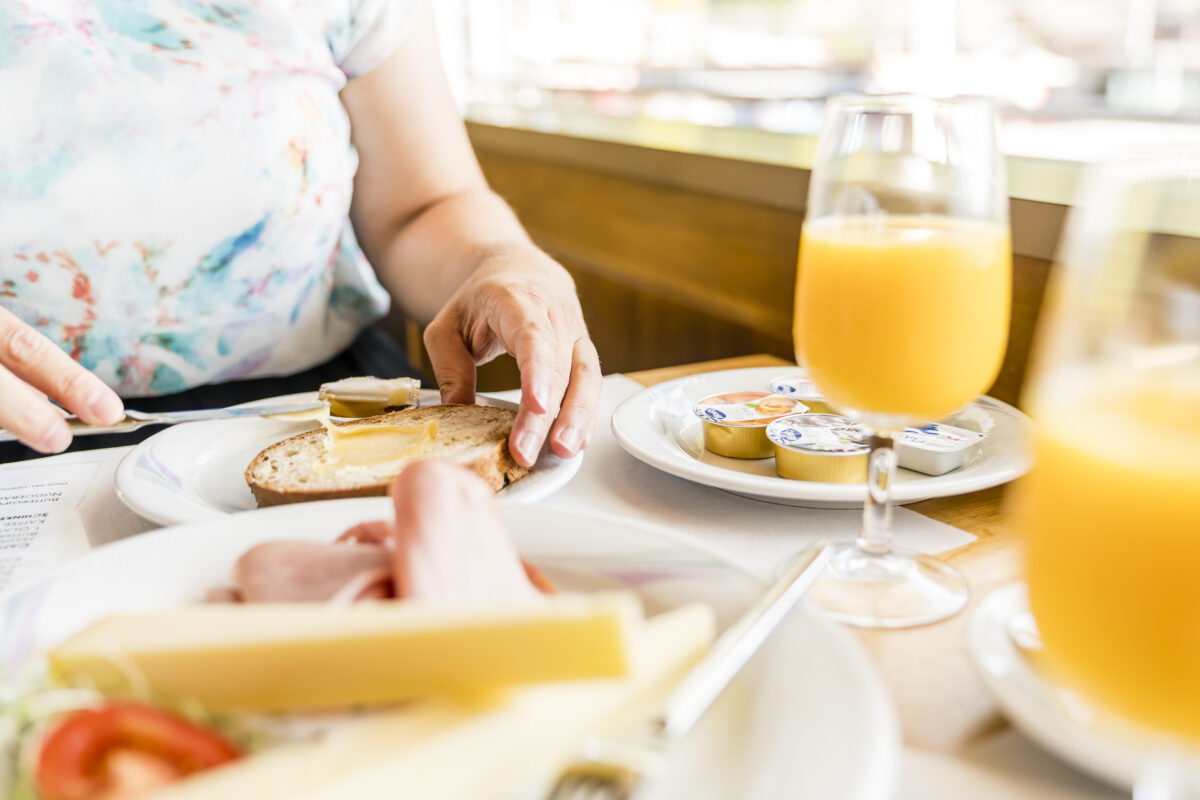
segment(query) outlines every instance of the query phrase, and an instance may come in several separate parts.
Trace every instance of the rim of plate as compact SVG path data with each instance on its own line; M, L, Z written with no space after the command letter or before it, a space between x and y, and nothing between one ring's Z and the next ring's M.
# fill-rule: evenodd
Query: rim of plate
M1013 724L1041 746L1089 775L1124 790L1132 788L1140 764L1153 755L1153 740L1104 709L1093 706L1079 695L1063 696L1065 689L1045 679L1017 650L1008 631L1008 624L1017 616L1029 612L1025 583L1018 581L999 587L982 600L969 619L966 637L967 649L976 671ZM1092 718L1092 724L1086 724L1066 710L1071 703L1079 704Z
M862 503L866 495L866 485L825 483L743 473L699 461L681 450L664 429L665 423L655 419L655 401L665 400L668 394L703 385L706 393L752 387L803 368L778 366L723 370L682 377L647 387L622 401L614 411L611 420L612 432L623 448L636 458L667 473L698 483L741 494L760 497L832 503ZM899 504L980 490L1011 481L1027 471L1031 463L1028 454L1009 458L997 457L1001 462L988 471L973 469L974 465L939 476L924 476L897 482L892 490L892 501ZM994 398L982 396L975 402L1015 425L1014 437L1033 422L1019 410Z
M856 740L860 753L870 754L870 769L860 771L853 784L852 800L883 800L891 795L900 764L899 725L889 692L862 645L848 630L818 615L805 611L801 616L817 635L806 646L828 655L832 652L856 686L862 737ZM670 544L681 551L709 559L755 587L763 587L766 581L721 549L681 531L636 518L590 509L516 505L501 509L506 524L512 528L522 527L522 520L540 519L541 525L579 529L585 526L618 528L634 537ZM330 516L345 526L390 512L388 498L372 497L319 501L304 505L277 506L225 515L234 525L229 534L253 520L256 528L275 527L285 536L291 520L315 521ZM91 551L91 557L103 552L102 560L119 559L127 551L220 524L211 518L131 535ZM75 571L88 568L83 562L87 555L60 565L32 580L0 591L0 621L10 612L10 604L23 602L22 595L31 596L69 580Z
M153 489L135 473L138 460L165 437L176 436L180 426L167 426L136 445L120 459L113 476L113 488L119 500L135 514L156 524L166 526L187 524L255 509L243 509L232 512L223 511L180 492ZM529 477L539 476L543 478L530 484L519 482L520 491L509 494L509 486L496 494L501 503L526 504L539 501L559 490L575 476L582 464L583 452L570 459L562 459L550 452L548 441L538 460L550 459L544 469L538 470L536 465ZM315 400L317 392L311 391L265 398L236 405L231 407L249 407L268 404L309 402ZM479 393L476 400L482 405L489 405L516 410L519 404L509 400ZM441 400L436 390L421 389L422 405L428 400ZM209 420L190 424L224 423L230 420ZM290 431L280 438L292 435L297 431Z

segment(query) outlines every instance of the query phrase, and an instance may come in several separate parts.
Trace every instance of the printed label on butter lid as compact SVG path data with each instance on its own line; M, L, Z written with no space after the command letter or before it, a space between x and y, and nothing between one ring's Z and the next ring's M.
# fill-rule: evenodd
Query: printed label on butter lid
M939 452L953 452L966 449L985 438L984 434L957 427L936 423L932 423L920 428L906 428L898 438L898 443L912 446L921 449Z
M767 429L767 435L770 441L780 446L829 453L857 454L868 452L870 448L865 444L866 434L864 430L835 415L792 415L772 422ZM840 424L830 424L830 420L839 420ZM828 419L817 421L816 417L823 417Z
M767 383L767 388L771 392L787 396L794 396L803 400L824 401L824 396L804 372L795 374L778 377L771 380Z
M762 392L732 392L709 396L693 405L693 412L702 419L715 424L737 426L760 426L780 417L805 411L808 409L796 398Z

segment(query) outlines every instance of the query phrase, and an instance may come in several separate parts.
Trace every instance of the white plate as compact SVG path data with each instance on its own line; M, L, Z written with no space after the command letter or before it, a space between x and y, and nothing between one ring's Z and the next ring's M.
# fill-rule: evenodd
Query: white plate
M1154 740L1106 710L1095 707L1075 691L1047 677L1014 643L1036 633L1024 583L1014 583L1000 588L981 601L970 620L967 631L967 649L981 676L1015 726L1046 749L1083 771L1125 790L1129 790L1140 768L1154 752Z
M898 730L887 693L857 642L846 631L799 611L793 613L679 750L672 770L655 798L711 800L800 797L875 800L890 797L898 761ZM233 561L251 545L280 537L327 541L351 524L392 514L387 498L365 498L269 508L142 534L99 548L34 583L0 595L0 667L17 665L100 616L119 610L152 609L200 601L208 587L225 583ZM714 605L720 624L727 625L760 589L758 582L684 536L624 519L541 507L508 506L503 514L522 554L567 590L626 587L640 594L649 614L699 599Z
M629 454L672 475L767 502L813 507L842 508L861 506L866 495L865 484L838 484L785 479L776 475L774 459L736 459L717 456L703 449L701 423L691 410L697 400L721 392L766 390L767 382L774 378L802 372L799 368L782 366L721 371L685 377L652 386L626 399L614 412L611 424L614 435ZM1027 429L1032 423L1020 411L1000 401L985 396L976 403L995 423L982 445L981 455L970 464L935 478L900 469L891 493L895 502L902 504L979 490L1010 481L1027 471L1031 462L1025 445Z
M235 512L256 509L256 502L244 478L244 470L258 453L271 444L312 427L312 422L290 422L260 418L192 422L170 426L143 441L124 457L116 470L114 482L117 494L126 506L143 518L164 525L193 522ZM531 503L545 498L565 485L579 469L583 454L564 460L551 453L546 445L529 475L496 494L501 503ZM314 402L317 394L313 392L266 399L243 405ZM518 407L512 402L478 395L477 403L513 409ZM436 391L422 390L422 405L440 402Z

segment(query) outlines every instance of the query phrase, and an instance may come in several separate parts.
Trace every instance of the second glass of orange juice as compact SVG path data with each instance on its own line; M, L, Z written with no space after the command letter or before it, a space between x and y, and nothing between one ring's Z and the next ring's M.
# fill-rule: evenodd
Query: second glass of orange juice
M1005 352L1010 308L1011 252L1005 183L991 104L973 100L946 100L909 96L853 96L832 99L828 104L810 184L809 203L800 246L794 329L797 357L831 405L873 433L862 531L857 542L836 552L827 577L813 589L812 600L833 618L864 627L904 627L929 623L954 614L966 604L968 591L964 578L943 562L893 547L888 490L896 469L892 437L905 427L940 420L970 403L995 381Z
M1034 469L1018 483L1012 506L1012 519L1025 538L1029 600L1045 649L1044 664L1088 699L1162 736L1157 746L1186 767L1175 776L1200 785L1200 150L1187 157L1130 161L1093 169L1082 183L1039 330L1036 357L1024 400L1038 427ZM1156 784L1154 797L1179 796Z

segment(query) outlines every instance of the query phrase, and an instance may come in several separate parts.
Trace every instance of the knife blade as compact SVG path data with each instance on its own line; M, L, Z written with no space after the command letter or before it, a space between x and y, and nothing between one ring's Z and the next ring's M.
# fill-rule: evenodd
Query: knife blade
M305 403L295 403L162 412L144 412L127 409L125 418L113 425L104 426L90 425L72 415L65 418L74 436L108 433L124 433L133 431L149 425L161 424L168 425L186 422L234 418L261 417L320 409L329 405L323 401ZM8 431L0 430L0 441L16 440L15 436Z

